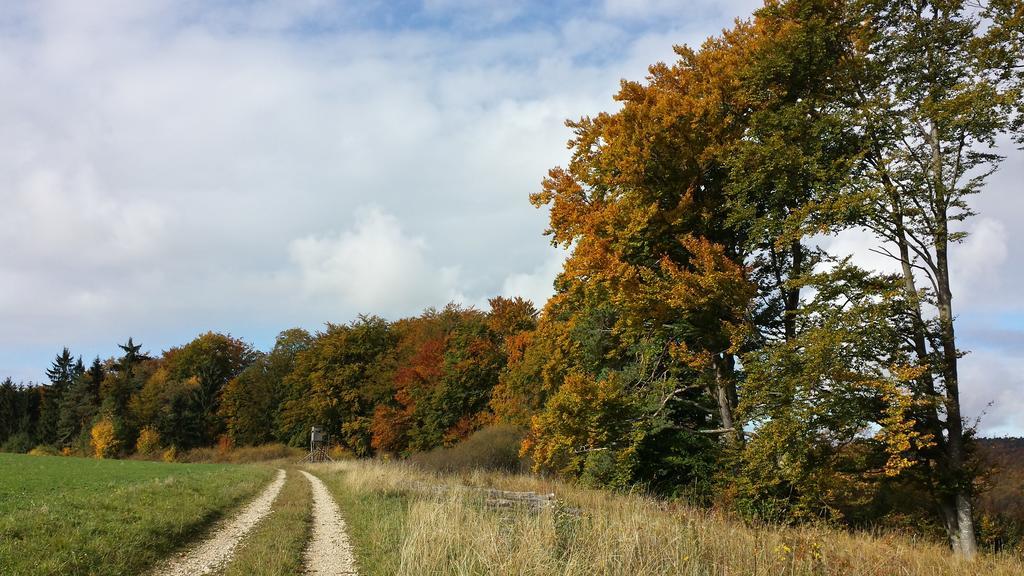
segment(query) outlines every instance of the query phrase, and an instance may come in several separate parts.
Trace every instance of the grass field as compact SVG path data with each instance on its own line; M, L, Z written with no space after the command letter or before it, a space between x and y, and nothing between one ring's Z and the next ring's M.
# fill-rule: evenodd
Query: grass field
M273 474L271 467L191 464L16 455L0 453L0 571L4 576L50 574L86 574L107 575L140 573L198 534L213 521L254 494Z
M870 536L814 527L751 526L714 512L634 494L618 494L576 487L537 477L487 473L435 475L401 462L357 461L307 466L327 484L345 516L361 576L515 574L540 576L627 575L751 576L756 575L951 576L955 575L1018 576L1024 573L1024 558L986 555L973 562L958 561L941 543L915 542L900 535ZM3 576L47 574L140 574L176 551L196 542L214 520L232 511L266 486L274 467L249 465L175 464L0 454L0 572ZM217 574L271 576L301 573L313 521L310 484L292 468L269 513L241 540L231 559ZM487 509L475 487L557 494L559 505L539 512Z
M915 542L898 535L874 537L814 527L782 528L773 526L753 527L715 513L635 495L621 495L582 489L533 477L475 473L461 476L432 476L399 463L353 462L313 467L333 491L346 516L362 575L479 574L582 575L769 575L952 576L956 575L1017 576L1024 574L1024 561L1016 556L985 556L973 562L958 561L941 543ZM480 506L473 492L458 488L463 485L557 494L564 504L579 509L579 513L493 511ZM446 485L450 489L437 493L422 489L424 485Z

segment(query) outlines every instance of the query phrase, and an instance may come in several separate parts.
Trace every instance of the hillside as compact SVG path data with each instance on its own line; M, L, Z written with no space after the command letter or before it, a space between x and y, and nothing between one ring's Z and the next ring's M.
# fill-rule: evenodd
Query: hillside
M979 439L979 454L984 464L991 467L984 483L986 490L979 498L979 511L982 517L980 529L983 544L994 549L1013 549L1020 553L1024 553L1024 438L1006 437L1008 438L987 438Z

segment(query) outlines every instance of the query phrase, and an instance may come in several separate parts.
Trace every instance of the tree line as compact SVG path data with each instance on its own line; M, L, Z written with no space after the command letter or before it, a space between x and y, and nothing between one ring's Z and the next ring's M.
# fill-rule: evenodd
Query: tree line
M974 214L969 203L1002 159L992 150L997 138L1022 136L1024 9L1018 0L774 0L698 48L676 47L676 62L654 64L645 82L623 81L616 111L567 122L573 133L569 165L552 169L531 202L549 210L551 241L571 252L542 311L521 298L494 298L486 311L454 305L392 322L371 315L317 332L287 330L265 354L230 336L211 332L153 358L129 338L118 357L85 365L66 349L56 358L43 387L0 386L0 441L23 448L42 443L84 452L120 454L155 446L185 449L221 442L305 444L310 425L325 425L334 442L357 455L405 455L450 445L493 423L524 429L522 452L535 469L605 488L646 488L726 505L746 515L776 522L828 521L852 526L895 525L944 533L955 551L969 557L977 549L979 474L973 428L962 414L950 248L966 238L964 223ZM830 235L868 231L891 269L866 269L827 247Z
M120 346L120 355L106 360L95 359L88 368L65 347L47 371L50 384L17 386L8 377L0 387L0 442L6 450L23 452L42 444L68 453L106 457L150 452L157 447L184 450L227 442L233 445L257 445L275 442L305 446L312 425L325 426L333 443L360 457L379 453L408 454L458 442L494 419L489 407L491 392L506 364L506 338L535 325L537 312L529 301L499 297L491 299L488 313L452 304L440 310L431 309L416 317L390 322L375 316L362 316L347 325L330 324L314 335L303 329L289 329L279 334L272 349L265 353L230 335L210 332L153 357L131 338Z

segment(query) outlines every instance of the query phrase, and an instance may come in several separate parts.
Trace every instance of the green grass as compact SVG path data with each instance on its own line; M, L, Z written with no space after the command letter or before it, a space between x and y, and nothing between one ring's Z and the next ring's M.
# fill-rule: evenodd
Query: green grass
M236 550L233 560L219 575L223 576L278 576L299 574L303 572L303 553L310 534L311 522L312 495L309 483L297 470L288 470L288 479L275 501L270 515L263 519Z
M311 470L315 472L328 487L342 512L349 535L353 543L358 568L361 576L391 575L399 573L403 543L406 536L406 520L412 500L405 492L385 489L365 491L352 489L344 473L330 472L324 468L313 466Z
M0 571L4 576L58 574L65 575L82 574L107 575L140 573L198 534L212 522L256 493L269 479L274 471L267 467L190 464L0 454Z

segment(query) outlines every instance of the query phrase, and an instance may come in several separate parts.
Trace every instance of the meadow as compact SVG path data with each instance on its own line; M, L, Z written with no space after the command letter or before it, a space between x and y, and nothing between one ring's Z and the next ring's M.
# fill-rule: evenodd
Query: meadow
M864 534L811 525L792 527L745 522L730 514L646 495L594 489L534 475L482 471L432 472L405 461L349 460L336 463L303 466L325 482L343 514L361 575L482 575L517 574L541 576L626 575L750 576L759 575L948 576L970 574L1005 576L1024 574L1024 558L1013 553L985 554L972 561L957 558L941 543L896 533ZM69 574L143 574L202 539L220 518L229 518L268 483L275 467L257 464L172 463L0 454L0 575ZM302 573L313 521L310 486L294 465L276 460L289 474L271 509L242 540L216 574L272 576ZM484 488L556 495L557 504L539 510L519 507L496 509L485 504Z
M106 460L45 456L31 456L0 453L0 572L6 576L45 574L138 574L202 532L210 524L255 494L273 473L270 467L208 464L185 464L124 460Z
M748 524L723 514L638 494L618 494L602 490L591 490L535 476L477 472L458 474L432 474L399 462L357 461L311 467L331 488L346 517L363 575L482 575L486 574L573 575L653 575L674 574L697 576L760 575L948 576L971 574L1018 576L1024 573L1024 559L1010 554L984 555L971 562L954 557L943 543L916 540L903 534L858 534L817 526L786 527ZM538 513L525 510L493 510L483 505L476 487L558 494L559 506Z

